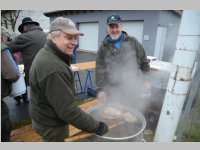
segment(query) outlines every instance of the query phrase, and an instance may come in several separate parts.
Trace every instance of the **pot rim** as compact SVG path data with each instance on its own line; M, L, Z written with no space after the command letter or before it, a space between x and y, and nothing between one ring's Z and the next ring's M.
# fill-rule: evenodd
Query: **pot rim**
M142 126L140 130L135 134L130 136L120 137L114 137L106 136L94 135L96 136L103 139L112 140L125 140L134 138L142 133L146 127L146 120L142 114L142 113L137 110L133 108L133 110L125 106L121 106L120 104L120 106L115 104L111 104L113 106L115 106L123 108L134 114L136 114L137 117L141 120L142 124ZM106 105L104 104L100 104L88 110L87 112L90 113L95 110L95 109L99 107L106 106L110 105L110 104Z

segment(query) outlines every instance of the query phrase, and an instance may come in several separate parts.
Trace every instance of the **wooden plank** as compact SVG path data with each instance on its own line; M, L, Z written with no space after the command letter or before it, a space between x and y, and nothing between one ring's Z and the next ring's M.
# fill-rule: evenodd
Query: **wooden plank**
M38 141L42 141L42 138L32 129L32 125L30 124L28 125L27 125L23 127L12 131L11 134L11 141L16 142L27 142Z
M90 70L94 70L96 67L96 62L94 61L90 61L88 62L84 62L75 64L71 64L71 67L73 71L81 71ZM20 71L23 72L24 70L24 65L18 65Z
M74 66L80 69L78 70L80 71L93 70L96 68L96 62L94 61L89 61L91 62L86 62L74 64L71 66Z
M96 134L93 133L85 133L75 136L64 139L65 142L72 142L84 139L92 136Z

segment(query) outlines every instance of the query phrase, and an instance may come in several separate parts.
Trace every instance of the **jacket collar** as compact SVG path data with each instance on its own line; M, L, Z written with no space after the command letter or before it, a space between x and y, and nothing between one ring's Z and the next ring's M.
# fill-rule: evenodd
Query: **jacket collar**
M68 65L70 65L70 56L66 54L65 54L62 52L60 50L52 41L53 40L48 40L44 48L53 53L57 56Z
M107 35L106 36L103 41L103 44L107 44L111 42L109 42L109 37L111 36ZM121 32L124 34L124 41L127 41L128 39L128 34L124 31Z

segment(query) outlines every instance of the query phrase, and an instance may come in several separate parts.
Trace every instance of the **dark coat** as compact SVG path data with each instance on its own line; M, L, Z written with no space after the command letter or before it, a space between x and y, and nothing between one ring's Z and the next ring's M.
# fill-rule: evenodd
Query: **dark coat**
M138 69L144 71L149 71L150 67L143 47L136 39L136 38L128 36L127 32L126 34L123 30L124 38L119 49L116 48L113 43L110 43L108 39L109 39L109 35L106 36L103 42L98 51L96 61L96 80L97 90L101 90L103 88L108 85L116 84L118 82L119 78L116 78L115 75L119 76L122 75L123 77L124 72L129 70L133 70L138 73ZM125 71L123 71L123 68L125 68Z
M74 97L75 92L74 87L74 80L72 72L69 65L70 61L70 57L63 53L57 48L53 42L49 40L43 49L39 51L34 60L30 72L30 76L31 98L30 113L33 120L44 127L50 128L51 127L59 127L71 124L83 130L91 132L95 132L98 128L99 122L95 120L89 115L82 111L76 104Z
M29 71L33 60L38 51L43 47L46 41L46 35L41 28L42 27L36 26L34 26L31 28L26 32L22 34L17 37L12 41L8 44L9 47L13 53L16 52L22 52L22 56L24 64L24 71L26 76L25 77L26 84L30 85L29 84Z

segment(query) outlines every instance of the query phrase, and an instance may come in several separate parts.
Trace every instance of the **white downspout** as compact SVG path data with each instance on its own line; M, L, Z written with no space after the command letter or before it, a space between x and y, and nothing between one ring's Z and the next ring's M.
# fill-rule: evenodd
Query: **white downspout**
M193 68L195 63L196 54L200 47L200 10L187 10L183 11L178 38L176 44L176 48L174 58L172 63L176 66L174 70L170 73L170 77L168 82L167 89L164 100L160 116L155 134L154 141L159 142L169 142L173 141L173 140L179 120L183 106L185 100L190 86L192 75Z

